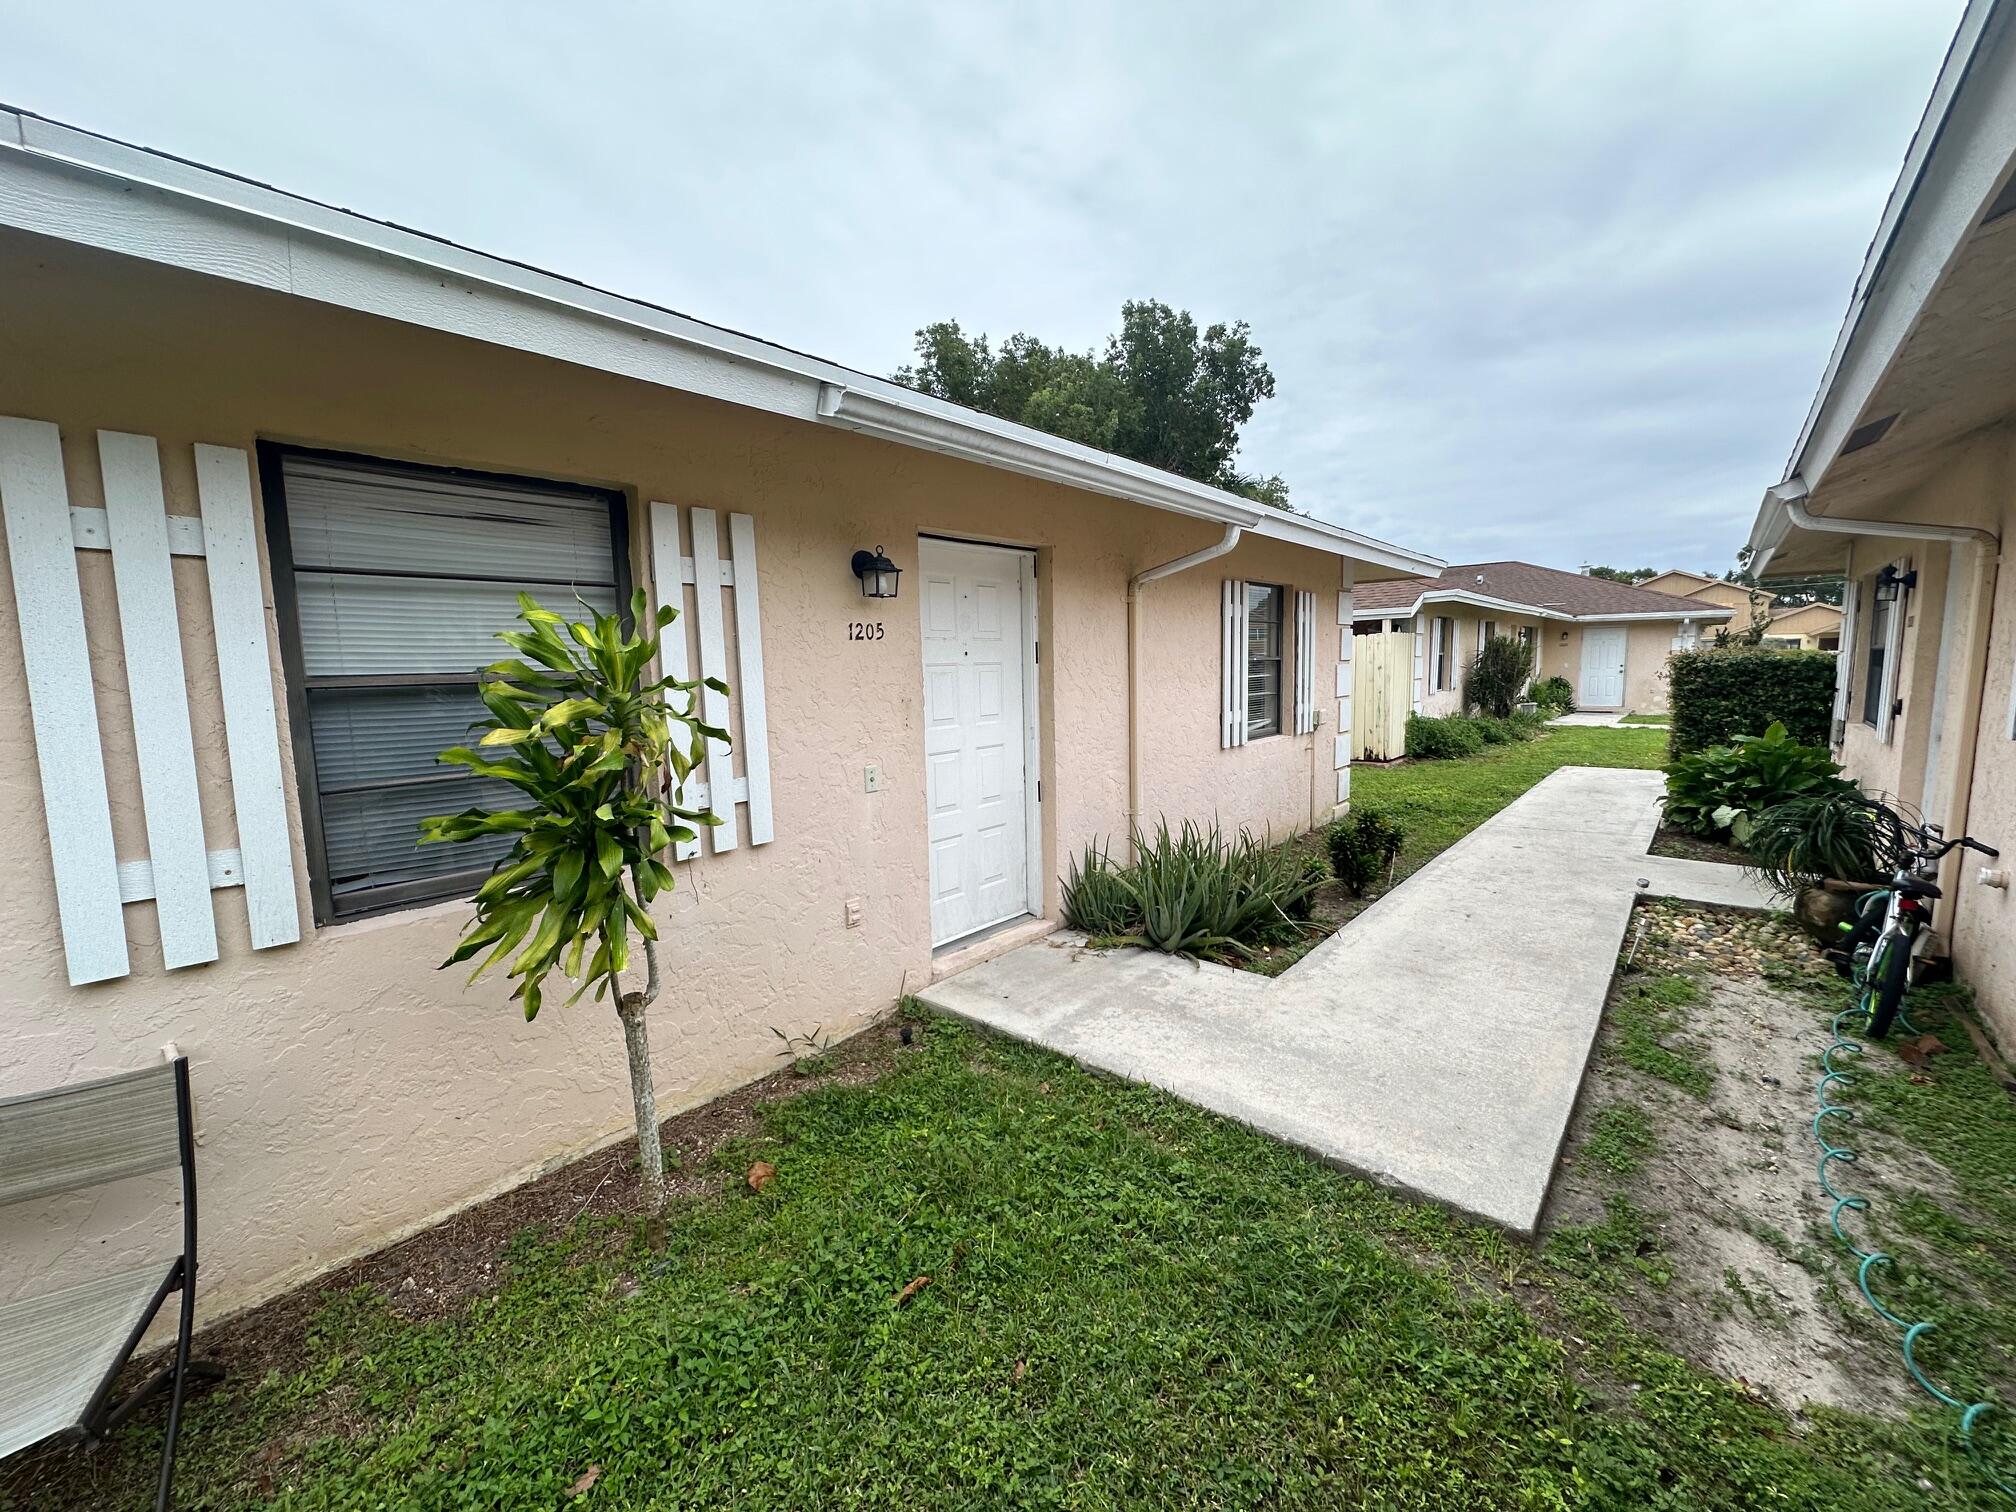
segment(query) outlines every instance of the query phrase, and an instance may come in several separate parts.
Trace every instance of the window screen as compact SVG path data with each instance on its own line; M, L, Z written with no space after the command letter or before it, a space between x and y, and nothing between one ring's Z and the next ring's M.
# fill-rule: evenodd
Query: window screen
M1248 584L1247 646L1248 707L1247 738L1280 734L1281 722L1283 589L1276 585Z
M476 695L477 669L510 654L495 635L515 625L520 590L560 613L613 612L625 598L621 496L575 487L270 448L262 456L293 719L317 918L324 920L471 891L509 846L508 837L456 845L418 845L419 820L473 806L507 808L519 801L516 789L436 763L439 751L469 741L471 724L486 714Z

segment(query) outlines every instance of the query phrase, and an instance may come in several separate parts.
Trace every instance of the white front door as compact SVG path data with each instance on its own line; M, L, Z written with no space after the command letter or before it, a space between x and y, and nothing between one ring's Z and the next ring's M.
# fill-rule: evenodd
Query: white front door
M925 538L919 542L919 567L925 695L926 778L932 941L937 946L1033 911L1041 894L1032 883L1033 777L1030 766L1033 665L1034 556L1030 552Z
M1585 626L1582 635L1581 681L1576 691L1578 707L1597 709L1620 709L1624 701L1627 631L1620 627Z

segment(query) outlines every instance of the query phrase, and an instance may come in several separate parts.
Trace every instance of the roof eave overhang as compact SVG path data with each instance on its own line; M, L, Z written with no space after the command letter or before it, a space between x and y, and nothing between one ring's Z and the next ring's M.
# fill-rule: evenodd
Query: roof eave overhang
M816 424L840 427L1301 545L1394 572L1433 574L1445 563L1329 523L1260 506L1240 496L947 403L822 359L514 262L22 112L0 107L0 225L518 350Z
M1969 0L1866 256L1820 384L1780 482L1765 492L1750 534L1751 570L1762 578L1790 543L1793 532L1784 499L1817 496L1842 458L1842 446L1894 366L1979 222L2016 167L2016 29L2002 0Z

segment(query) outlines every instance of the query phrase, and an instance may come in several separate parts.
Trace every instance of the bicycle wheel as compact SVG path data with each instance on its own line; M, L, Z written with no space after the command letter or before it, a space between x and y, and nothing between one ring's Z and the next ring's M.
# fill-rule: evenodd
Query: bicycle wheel
M1871 1038L1879 1039L1887 1035L1904 996L1908 980L1914 931L1905 926L1878 938L1868 969L1869 989L1873 999L1869 1030Z

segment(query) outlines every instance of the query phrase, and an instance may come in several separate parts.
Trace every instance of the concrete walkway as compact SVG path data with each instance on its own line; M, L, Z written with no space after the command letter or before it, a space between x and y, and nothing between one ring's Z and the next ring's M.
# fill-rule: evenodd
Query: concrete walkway
M1556 716L1547 722L1554 725L1577 727L1635 728L1624 724L1625 713L1616 711L1579 711Z
M1658 772L1574 767L1561 769L1433 861L1276 979L1138 950L1091 952L1077 935L1055 934L937 983L920 995L934 1007L1070 1055L1087 1065L1152 1084L1392 1186L1529 1235L1537 1221L1592 1044L1635 895L1646 893L1764 908L1770 900L1735 867L1647 855L1663 783Z

